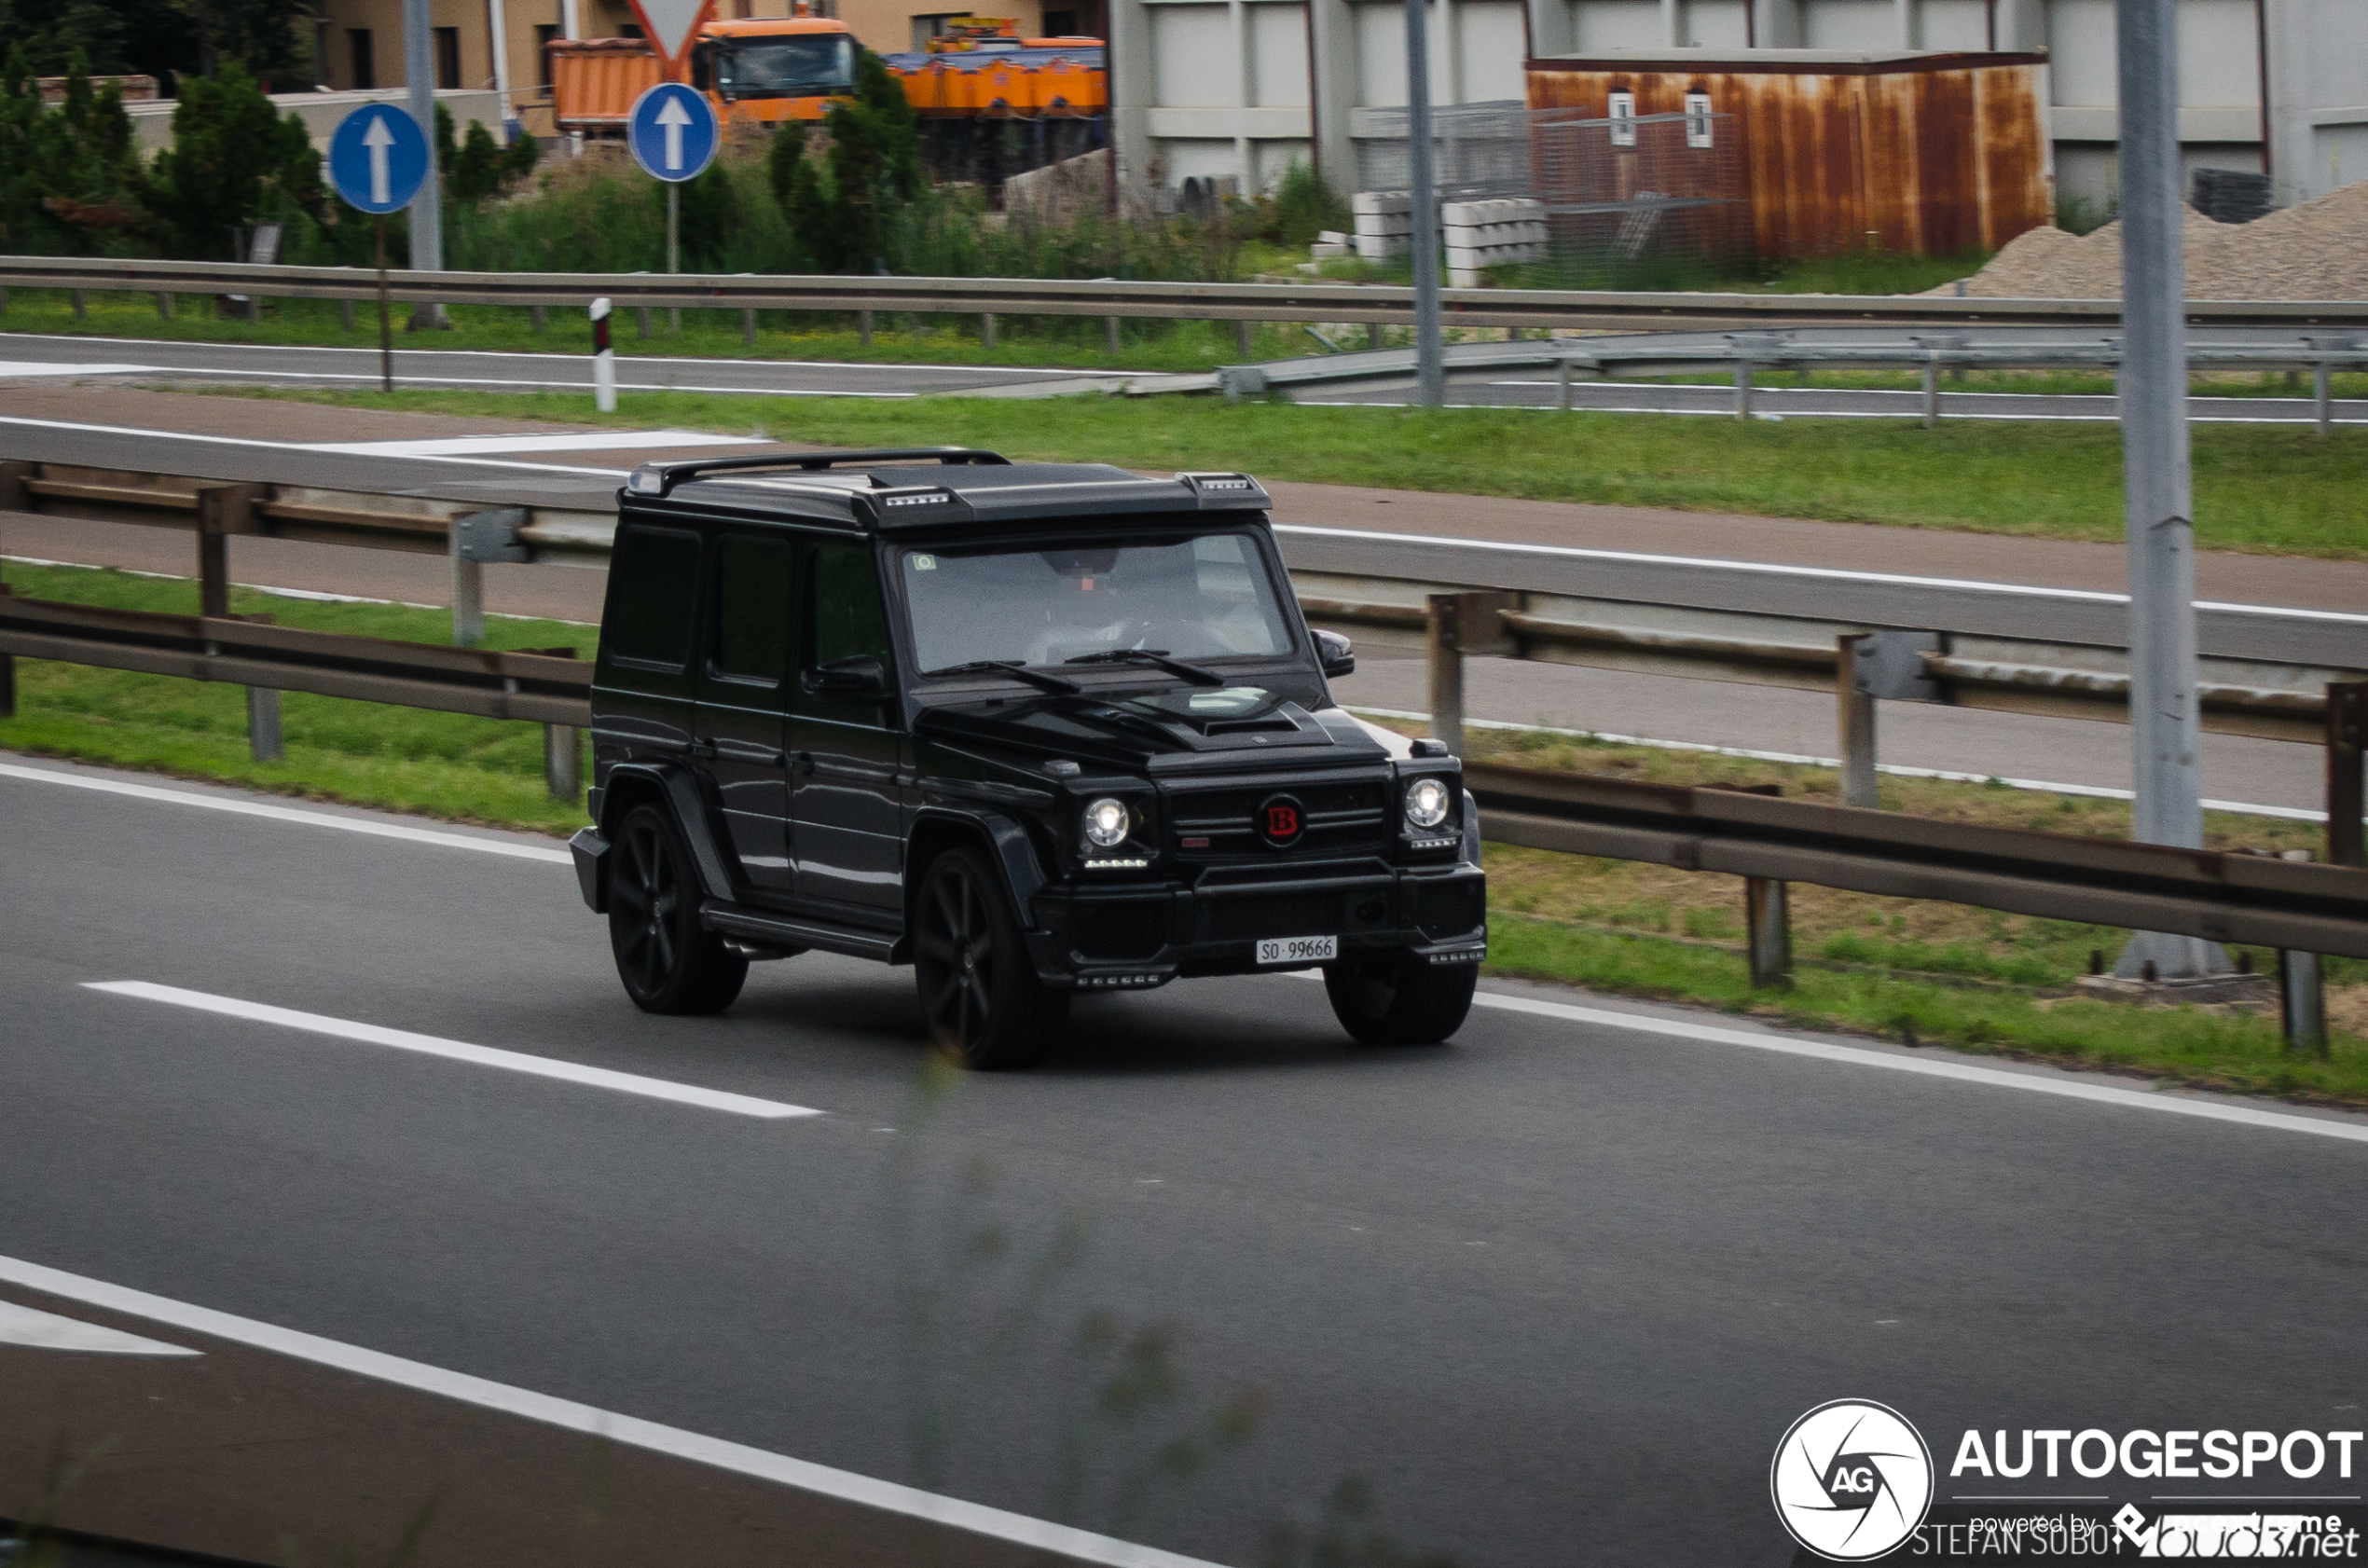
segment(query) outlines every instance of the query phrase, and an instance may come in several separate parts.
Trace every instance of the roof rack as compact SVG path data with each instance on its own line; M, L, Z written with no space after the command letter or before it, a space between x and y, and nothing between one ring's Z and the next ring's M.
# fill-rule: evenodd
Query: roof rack
M642 464L628 477L627 488L637 495L665 495L676 483L722 472L766 469L792 469L816 473L837 467L933 461L946 466L1009 465L1010 460L989 450L950 447L934 447L798 454L775 454L703 459Z

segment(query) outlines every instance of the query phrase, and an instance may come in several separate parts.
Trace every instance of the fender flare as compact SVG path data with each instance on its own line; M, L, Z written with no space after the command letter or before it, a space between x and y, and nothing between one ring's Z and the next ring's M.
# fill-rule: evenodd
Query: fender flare
M932 825L943 825L982 845L1001 873L1006 890L1023 928L1037 928L1032 901L1048 879L1025 824L1006 813L929 805L916 810L908 832L908 911L910 895L917 887L917 866L913 865L909 846Z
M718 836L695 776L685 766L673 763L617 763L604 781L602 832L613 838L615 820L622 815L616 806L619 783L646 783L667 801L689 849L704 897L728 902L737 899L728 862L720 852ZM641 791L628 789L625 793L631 795Z

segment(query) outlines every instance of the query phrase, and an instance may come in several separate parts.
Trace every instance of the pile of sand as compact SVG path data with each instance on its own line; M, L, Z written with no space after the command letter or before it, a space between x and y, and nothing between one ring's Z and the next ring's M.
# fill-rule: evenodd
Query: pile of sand
M2194 299L2368 301L2368 181L2362 181L2243 225L2221 225L2190 208L2184 209L2183 239L2187 296ZM1969 297L2117 298L2121 289L2121 226L2117 221L2084 237L2051 227L2033 229L2017 238L1963 286ZM1933 292L1953 295L1955 284Z

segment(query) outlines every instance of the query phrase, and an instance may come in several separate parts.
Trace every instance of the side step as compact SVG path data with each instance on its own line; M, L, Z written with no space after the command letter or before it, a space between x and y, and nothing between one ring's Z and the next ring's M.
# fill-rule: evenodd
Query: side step
M701 906L701 920L710 930L768 945L816 949L892 964L907 961L902 936L819 924L769 912L761 913L739 906L710 901Z

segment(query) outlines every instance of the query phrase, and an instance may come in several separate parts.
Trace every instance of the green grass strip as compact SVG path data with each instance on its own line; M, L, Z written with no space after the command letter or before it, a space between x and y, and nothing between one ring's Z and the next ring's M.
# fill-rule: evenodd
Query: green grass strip
M1494 409L1434 410L1223 403L1209 399L1081 396L1053 402L949 396L899 401L648 392L621 394L615 415L597 415L588 394L415 391L389 393L238 389L236 392L347 406L640 428L697 428L844 447L956 444L990 447L1020 460L1108 461L1138 469L1238 468L1268 479L1796 517L2110 543L2124 537L2120 432L2113 423L1954 422L1931 432L1907 421L1792 419L1777 423L1705 418ZM2196 538L2204 549L2368 560L2368 428L2345 428L2323 439L2307 428L2197 425L2193 433Z

